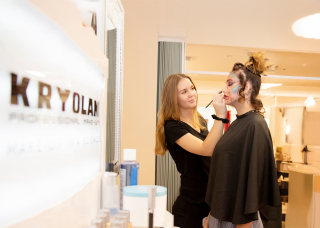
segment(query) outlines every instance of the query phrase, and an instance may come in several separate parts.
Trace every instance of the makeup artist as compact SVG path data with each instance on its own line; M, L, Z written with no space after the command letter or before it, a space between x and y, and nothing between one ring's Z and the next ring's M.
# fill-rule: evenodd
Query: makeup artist
M180 193L173 206L172 210L174 217L174 225L183 228L202 228L202 218L208 215L210 208L205 201L205 195L207 187L208 177L210 165L210 158L214 149L215 145L222 135L224 124L220 121L215 121L210 134L207 129L207 123L197 110L197 102L198 100L196 87L190 78L183 74L175 74L168 77L164 84L162 91L162 105L158 115L158 120L156 134L156 142L155 151L156 155L164 155L168 149L176 165L177 169L181 175L181 182ZM223 98L223 93L214 95L212 103L218 117L225 118L226 114L226 107Z
M237 118L230 126L215 146L211 160L211 166L206 197L206 201L211 208L211 211L204 227L217 228L281 228L281 200L278 186L272 142L271 136L266 122L263 116L264 110L262 102L258 99L261 83L261 75L269 66L268 61L261 52L256 53L251 53L249 61L244 65L240 63L235 64L230 74L227 78L226 85L223 89L225 103L234 107L237 112Z

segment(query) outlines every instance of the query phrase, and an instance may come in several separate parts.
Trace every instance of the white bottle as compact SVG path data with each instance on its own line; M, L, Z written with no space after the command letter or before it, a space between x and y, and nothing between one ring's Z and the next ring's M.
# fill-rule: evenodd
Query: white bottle
M105 209L106 207L105 203L106 201L106 191L108 175L110 173L114 173L114 164L112 163L107 162L106 164L105 173L103 174L102 181L102 208ZM107 216L110 216L110 212L109 215Z
M118 187L116 184L116 180L117 174L115 173L107 173L107 183L105 189L105 193L104 191L105 197L103 203L105 209L109 209L110 211L110 216L113 216L118 214L119 208L119 196Z

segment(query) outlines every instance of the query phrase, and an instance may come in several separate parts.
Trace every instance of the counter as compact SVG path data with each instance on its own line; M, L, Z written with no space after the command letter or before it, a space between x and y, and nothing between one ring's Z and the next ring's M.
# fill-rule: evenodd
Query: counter
M289 200L287 208L286 221L286 227L293 228L315 228L320 227L320 167L314 167L307 165L298 164L289 166L289 171L290 181L288 195Z

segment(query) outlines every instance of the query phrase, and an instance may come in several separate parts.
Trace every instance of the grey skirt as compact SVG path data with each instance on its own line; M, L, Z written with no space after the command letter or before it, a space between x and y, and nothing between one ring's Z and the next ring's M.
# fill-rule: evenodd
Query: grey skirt
M236 228L237 225L227 221L222 221L215 218L210 215L209 220L209 228ZM263 224L261 220L259 212L258 213L258 220L253 221L251 226L249 227L252 228L263 228Z

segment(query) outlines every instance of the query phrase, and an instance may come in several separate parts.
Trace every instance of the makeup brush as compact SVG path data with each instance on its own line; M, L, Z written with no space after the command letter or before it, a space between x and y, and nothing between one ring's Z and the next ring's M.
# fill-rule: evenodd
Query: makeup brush
M204 108L207 108L213 101L214 100L210 101L210 103ZM223 92L221 91L218 93L221 94Z

